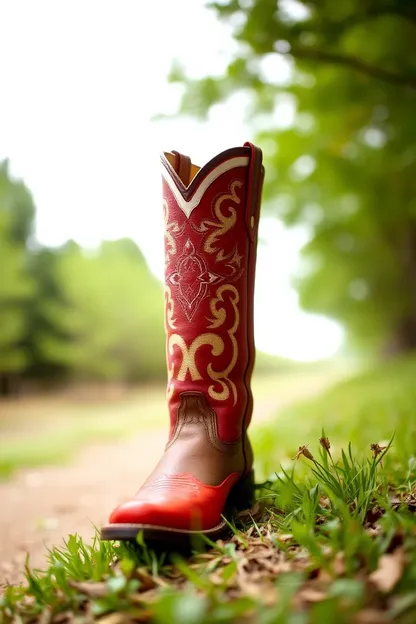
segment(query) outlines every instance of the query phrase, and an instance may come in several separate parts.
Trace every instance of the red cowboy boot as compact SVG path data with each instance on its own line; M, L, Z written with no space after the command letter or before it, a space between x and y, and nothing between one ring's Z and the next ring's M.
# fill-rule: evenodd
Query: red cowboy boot
M232 507L245 508L251 504L254 491L252 450L246 432L251 419L253 403L250 385L254 361L253 312L254 279L259 211L264 172L261 150L247 142L243 147L230 149L218 155L201 169L192 164L189 158L176 152L163 154L162 160L165 231L165 318L167 342L168 382L167 392L170 416L170 435L164 454L153 472L132 500L116 508L101 533L102 539L132 540L142 529L146 539L179 542L201 531L214 539L227 528L222 516Z

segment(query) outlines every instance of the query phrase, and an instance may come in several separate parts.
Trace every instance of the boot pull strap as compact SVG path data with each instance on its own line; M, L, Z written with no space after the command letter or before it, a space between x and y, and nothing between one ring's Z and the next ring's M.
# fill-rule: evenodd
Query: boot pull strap
M187 156L180 153L176 151L171 152L175 155L175 161L174 168L176 172L185 186L188 186L190 181L191 167L191 159Z
M244 147L250 148L250 164L248 174L247 201L246 208L246 223L250 238L253 241L256 235L257 227L257 222L259 213L260 199L264 176L264 169L262 166L262 150L249 142L245 142Z

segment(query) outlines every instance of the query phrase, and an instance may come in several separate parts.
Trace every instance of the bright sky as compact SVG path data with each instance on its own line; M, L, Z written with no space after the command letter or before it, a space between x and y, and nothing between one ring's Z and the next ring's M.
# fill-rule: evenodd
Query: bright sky
M57 245L72 237L87 246L95 246L101 239L131 236L140 245L152 270L161 278L163 273L163 238L159 170L159 151L176 149L189 155L200 166L218 152L253 139L253 129L247 126L239 99L213 110L208 124L186 119L152 122L153 115L175 111L180 92L166 81L166 77L173 60L178 58L195 77L222 70L234 45L227 28L216 20L214 14L205 9L203 0L45 0L0 0L0 159L9 157L13 174L23 178L32 191L37 207L37 237L44 244ZM304 232L287 230L269 218L261 224L256 291L256 344L265 351L306 361L332 355L341 345L342 332L338 325L324 318L305 314L299 308L296 294L290 286L290 277L298 264L298 251L305 239ZM282 123L289 123L294 111L281 110ZM288 68L280 63L279 70L284 81Z

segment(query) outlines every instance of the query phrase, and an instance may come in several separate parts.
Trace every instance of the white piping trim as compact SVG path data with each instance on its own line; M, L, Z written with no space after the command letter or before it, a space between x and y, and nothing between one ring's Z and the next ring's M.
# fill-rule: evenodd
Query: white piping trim
M169 173L164 165L162 168L162 175L170 188L178 205L184 213L187 218L189 218L192 212L199 204L204 194L210 185L222 174L234 168L238 167L247 166L249 162L249 157L245 156L243 157L235 157L227 160L216 167L206 176L191 199L188 201L183 197Z

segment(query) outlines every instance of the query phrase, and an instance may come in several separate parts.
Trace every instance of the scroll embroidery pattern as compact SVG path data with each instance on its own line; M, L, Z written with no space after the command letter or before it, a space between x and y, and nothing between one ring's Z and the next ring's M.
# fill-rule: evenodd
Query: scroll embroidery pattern
M231 304L233 315L231 328L227 330L231 345L232 356L227 366L222 370L218 371L213 368L213 361L208 361L204 368L210 379L214 382L208 389L208 393L211 398L221 401L227 400L232 392L234 406L237 401L237 392L235 384L228 377L237 362L238 354L238 345L235 335L239 325L240 317L238 308L239 296L237 289L232 285L223 285L217 289L215 298L211 299L210 306L211 312L214 318L210 320L209 329L217 329L223 326L227 319L227 302L223 294L230 291L231 295L228 299ZM203 378L196 362L197 351L204 346L211 346L211 355L215 358L223 354L225 347L225 343L221 336L215 333L203 333L196 337L188 347L183 337L176 333L170 336L168 342L168 351L171 358L171 363L169 367L169 380L185 381L188 372L192 381L202 380ZM181 355L181 363L179 368L176 372L173 358L175 347L179 348ZM168 395L172 397L173 389L171 383L169 383ZM216 383L220 386L221 390L216 390Z
M213 219L203 219L198 225L190 224L193 231L203 235L197 248L189 236L184 241L182 253L178 253L177 239L185 233L186 222L181 226L176 222L169 222L169 209L166 201L164 201L166 253L166 275L165 298L166 305L165 324L168 336L168 398L172 397L175 391L174 380L184 382L188 376L193 382L208 378L212 381L208 388L209 397L218 401L226 401L232 396L234 406L237 401L237 389L230 376L238 360L238 343L235 335L240 324L239 295L237 288L231 283L240 277L242 272L241 263L243 256L238 253L237 245L227 254L221 244L221 238L235 226L237 219L236 207L241 201L236 191L243 186L241 181L233 181L228 192L217 198L213 207ZM206 331L195 337L189 345L177 330L177 317L175 313L175 305L180 304L188 322L192 321L202 300L209 296L215 284L216 290L209 302L210 317L207 321ZM204 258L215 255L215 263L218 267L218 273L213 271ZM218 367L219 357L229 352L230 356L226 366ZM201 348L205 349L203 358L197 358L197 354Z

